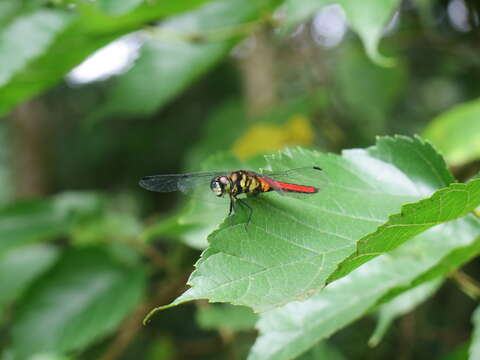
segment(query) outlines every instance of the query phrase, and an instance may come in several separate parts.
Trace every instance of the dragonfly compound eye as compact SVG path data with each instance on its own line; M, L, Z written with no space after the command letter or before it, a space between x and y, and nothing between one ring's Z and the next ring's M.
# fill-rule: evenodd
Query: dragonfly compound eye
M212 181L210 186L212 191L214 192L216 196L222 196L223 194L223 184L218 180L220 179L216 178L213 180Z

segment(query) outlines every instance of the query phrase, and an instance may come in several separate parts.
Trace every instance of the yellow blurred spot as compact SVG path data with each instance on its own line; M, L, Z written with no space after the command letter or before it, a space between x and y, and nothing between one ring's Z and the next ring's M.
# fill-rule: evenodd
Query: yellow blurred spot
M307 146L312 144L314 135L313 130L307 117L302 114L295 114L283 125L255 124L248 129L244 135L235 142L232 148L233 153L242 160L257 154L262 153L279 150L287 146L298 145Z

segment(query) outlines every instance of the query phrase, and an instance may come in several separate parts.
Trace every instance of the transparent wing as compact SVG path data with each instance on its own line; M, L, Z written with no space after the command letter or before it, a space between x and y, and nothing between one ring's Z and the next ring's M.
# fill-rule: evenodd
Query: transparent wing
M317 166L300 167L283 171L264 171L259 175L270 181L269 182L270 186L276 191L282 194L287 194L290 196L298 196L300 197L308 194L297 194L284 191L281 187L276 185L275 182L281 182L291 184L315 187L320 190L321 190L327 186L329 182L328 177L324 170Z
M146 176L139 181L139 185L147 190L159 192L170 192L179 191L186 192L198 186L211 184L210 183L215 176L222 176L228 174L227 170L220 172L203 172L197 173L175 174L170 174Z

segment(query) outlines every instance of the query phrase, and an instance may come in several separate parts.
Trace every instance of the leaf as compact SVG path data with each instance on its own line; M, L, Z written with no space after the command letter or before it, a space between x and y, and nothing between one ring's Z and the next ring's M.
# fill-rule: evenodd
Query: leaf
M34 11L41 7L46 5L51 0L20 0L16 1L4 1L0 3L0 27L7 23L20 14Z
M424 136L432 142L444 155L448 163L453 166L459 166L466 163L480 158L480 123L478 119L480 115L480 100L476 100L458 105L433 119L424 131Z
M393 249L405 241L435 225L461 217L474 210L477 205L480 194L480 182L475 179L466 184L453 183L447 187L436 192L429 198L403 206L401 212L390 216L387 222L379 227L375 232L361 238L357 243L357 251L341 263L335 273L328 280L332 281L344 275L361 264L382 253ZM399 168L405 169L410 179L414 180L419 192L423 192L422 188L429 187L441 187L453 182L453 178L448 172L442 159L428 143L422 143L418 140L410 144L412 148L408 150L406 141L396 142L386 137L385 141L378 142L376 147L370 148L370 154L380 159L389 161ZM412 165L414 157L421 161L421 166ZM429 152L429 158L424 157Z
M440 360L468 360L469 342L464 342L464 343L458 346L451 351L446 354L446 355L442 356Z
M225 302L252 307L256 311L266 311L295 300L308 298L330 281L346 274L368 259L393 249L409 239L433 226L465 215L480 203L480 180L475 180L467 184L454 184L437 192L430 198L406 205L402 205L431 195L434 190L448 185L453 180L442 159L429 144L419 139L398 137L378 139L377 145L366 150L347 150L340 156L299 149L287 151L268 158L268 167L275 171L315 165L322 166L330 179L329 184L315 196L295 199L270 193L246 200L253 212L250 223L246 226L247 212L240 206L231 226L225 223L208 237L210 246L202 255L188 282L191 287L167 307L195 299L206 298L213 302ZM317 185L320 179L312 177L297 180L305 184Z
M196 315L197 322L201 328L208 330L226 329L231 332L248 330L253 329L255 324L258 319L257 315L253 313L250 308L241 306L236 306L221 304L223 305L211 305L199 308Z
M355 44L348 44L340 49L339 57L332 69L338 88L339 95L348 108L346 111L352 120L352 126L357 128L358 133L363 134L364 138L370 139L372 134L385 133L387 120L391 117L392 111L404 89L406 81L406 68L402 62L398 62L397 66L388 68L378 66L370 61L359 46Z
M128 33L139 29L146 24L164 17L193 8L207 0L187 0L178 2L169 2L159 1L144 3L131 11L120 16L113 16L103 13L94 7L85 2L79 3L78 10L41 9L37 11L24 14L13 19L5 28L0 30L0 114L4 114L17 104L37 94L60 81L66 73L96 50L117 38Z
M25 295L17 307L12 328L13 350L20 359L34 354L48 352L63 353L80 349L97 341L113 331L124 317L138 304L143 294L146 278L144 268L138 263L134 266L122 264L111 257L104 248L86 248L67 252L54 267L40 279L35 284Z
M97 112L93 114L93 119L118 114L125 116L145 116L154 112L179 93L193 81L226 56L229 51L239 40L238 36L233 37L223 35L236 26L256 19L272 8L277 0L256 0L247 2L240 0L220 0L211 2L196 10L166 21L153 31L152 38L146 42L136 63L127 73L118 77L115 84L107 95L105 103L101 105ZM201 38L197 41L191 40L196 36Z
M380 306L378 311L379 318L374 332L369 340L369 346L377 346L384 336L394 319L408 313L435 293L443 282L443 279L438 278L428 282L427 282L401 294L390 301Z
M287 23L290 25L303 21L324 6L333 3L338 3L342 6L346 14L347 20L352 29L357 32L362 40L367 54L375 63L385 66L392 66L394 61L381 55L378 50L378 45L385 26L391 18L395 10L399 5L399 0L366 0L362 1L340 0L286 0L286 9Z
M340 2L346 13L348 22L354 31L356 31L360 37L370 58L379 65L388 66L392 66L395 64L394 60L385 57L380 54L378 50L379 41L383 33L384 28L393 15L394 12L399 5L399 0L367 0L361 1L341 0Z
M27 246L19 247L11 250L5 253L0 254L0 315L3 311L4 307L13 301L22 294L25 289L39 276L47 270L58 258L58 252L54 247L46 245L29 245Z
M339 278L357 267L382 253L387 252L397 247L405 241L434 226L466 215L477 207L480 194L480 180L476 179L466 184L452 184L448 187L438 191L431 197L415 203L405 205L400 213L390 216L389 221L378 228L376 232L358 240L356 253L340 263L336 272L330 277L329 282Z
M68 232L75 223L85 217L98 213L100 205L100 198L94 194L88 193L75 193L71 192L58 195L49 199L25 201L14 203L0 209L0 255L10 249L36 241L53 239Z
M345 358L337 349L330 345L325 342L321 342L313 347L310 351L304 354L297 358L297 360L344 360Z
M56 36L68 25L72 18L67 12L55 10L41 10L30 14L19 17L2 32L0 39L0 62L2 66L0 69L0 86L4 86L33 59L41 55L45 49L52 44ZM17 41L20 39L28 39L28 41Z
M50 353L44 353L36 354L28 358L28 360L73 360L74 358L72 357L48 352ZM1 359L3 360L12 360L17 359L12 354L11 357L7 357Z
M469 349L469 359L472 360L479 359L480 357L480 307L476 307L478 308L474 311L472 318L473 327L473 332L471 342Z
M144 0L125 0L121 1L111 0L99 0L97 6L104 12L111 15L117 15L124 14L132 10L141 5Z
M447 274L476 256L480 253L480 221L473 216L463 218L432 228L395 250L365 264L345 277L331 284L311 298L303 302L293 302L282 307L262 314L257 326L260 334L250 353L249 360L290 359L307 350L319 341L327 338L340 329L361 317L377 305L423 283Z
M134 216L130 214L118 212L108 212L83 222L72 228L70 232L72 237L72 241L76 244L92 244L110 241L119 243L128 241L138 235L141 231L142 227L138 219Z

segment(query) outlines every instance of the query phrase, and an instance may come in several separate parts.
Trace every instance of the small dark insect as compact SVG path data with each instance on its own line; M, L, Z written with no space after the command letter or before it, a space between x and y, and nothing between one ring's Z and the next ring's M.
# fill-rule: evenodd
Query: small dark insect
M145 176L140 180L139 185L147 190L159 192L168 192L179 191L186 192L198 186L210 184L210 189L216 196L221 197L228 195L230 199L229 215L235 212L235 206L237 201L243 205L249 210L249 214L247 224L250 221L252 210L248 204L238 196L242 194L251 195L256 195L267 192L276 191L281 194L289 193L304 194L315 194L320 190L318 187L294 183L294 179L299 176L302 178L309 177L310 173L317 173L322 171L321 167L315 166L293 169L282 172L263 174L257 173L253 171L244 170L216 172L208 172L177 174L172 174Z

